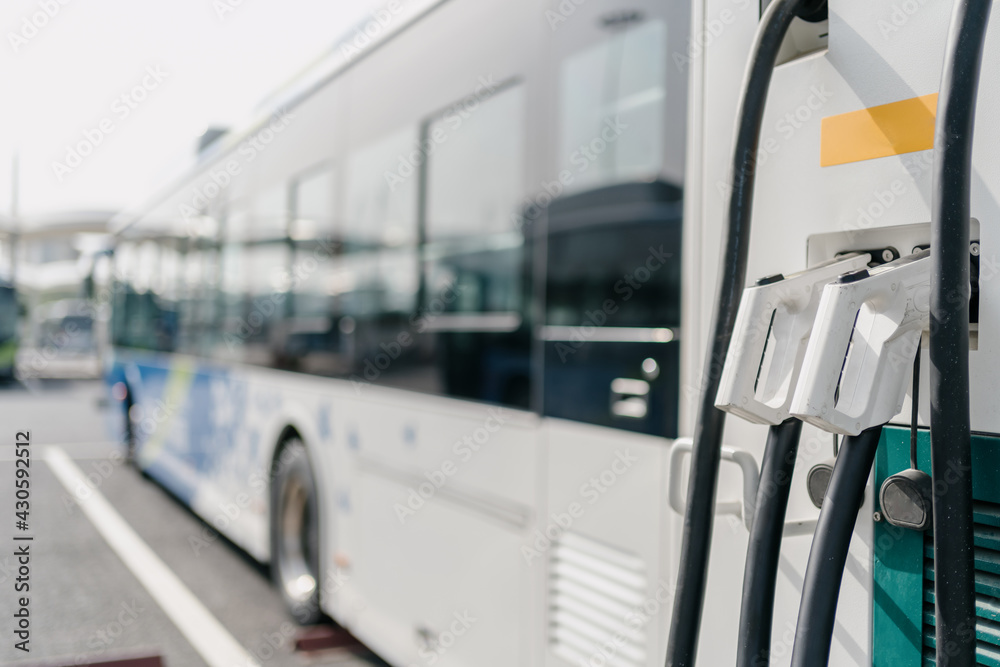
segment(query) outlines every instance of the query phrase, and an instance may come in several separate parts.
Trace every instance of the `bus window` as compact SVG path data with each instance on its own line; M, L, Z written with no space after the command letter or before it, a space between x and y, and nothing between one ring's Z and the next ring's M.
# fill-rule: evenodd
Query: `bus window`
M249 245L244 248L244 313L234 334L244 345L246 362L254 364L272 366L277 365L280 347L279 334L285 316L288 275L291 253L289 246L283 240Z
M337 190L337 172L332 168L326 167L300 177L294 185L292 195L292 219L290 225L289 235L293 241L299 242L320 239L333 239L336 234L335 221L338 209Z
M345 214L343 229L343 241L347 251L411 245L416 242L416 203L417 185L416 166L405 164L417 143L416 129L406 128L357 151L347 160L346 181Z
M368 381L397 386L406 375L412 348L402 349L388 366L374 368L375 359L408 328L408 320L416 305L417 278L416 245L417 234L416 209L417 177L410 172L398 173L401 157L413 151L417 130L407 127L359 149L346 158L342 215L336 188L336 172L327 169L301 181L295 193L295 230L293 238L296 252L292 273L294 291L292 295L287 348L296 368L306 372L350 377L364 375ZM297 238L301 235L311 236L311 240Z
M336 255L339 251L338 234L339 200L337 196L338 174L334 167L313 168L295 180L292 187L289 235L293 250L292 265L289 274L289 292L286 310L288 316L283 325L283 353L288 367L314 374L339 375L346 371L345 360L339 355L335 321L336 299L345 282L339 279Z
M666 97L666 26L662 20L649 20L614 34L604 41L571 56L562 63L560 79L560 141L559 164L575 174L570 190L592 188L605 184L651 178L662 170L664 120Z
M288 220L285 189L273 188L254 198L231 203L223 226L224 238L221 254L222 265L218 303L221 316L221 335L214 345L222 358L267 366L279 366L281 357L279 334L285 313L285 298L289 283L288 277L291 263L291 252L286 235Z
M120 307L120 317L116 316L114 331L116 343L125 347L161 351L174 351L176 347L178 322L176 296L178 263L176 249L148 239L136 244L122 244L116 252L121 254L116 263L119 274L116 302Z
M211 246L202 246L188 249L183 258L182 281L180 312L181 319L179 348L188 354L209 355L217 331L216 320L216 291L218 287L218 253L216 248Z
M115 247L112 257L112 289L113 303L110 328L111 341L114 345L127 346L127 310L128 278L133 260L134 244L127 241L120 241Z
M286 237L288 222L288 211L287 190L283 185L267 189L249 201L250 208L245 223L242 238L250 240L280 240Z
M234 333L239 329L239 323L244 313L245 301L243 286L246 281L245 275L246 271L245 264L244 247L242 243L226 241L221 250L221 272L218 305L220 310L221 338L215 342L218 356L223 359L242 360L244 355L243 340Z
M512 86L474 104L466 115L448 111L428 126L427 136L435 140L436 149L427 162L426 245L424 249L423 329L433 334L436 366L445 394L523 407L529 406L529 339L526 317L527 306L526 251L523 236L515 223L518 202L523 196L524 170L524 92L522 86Z
M540 334L545 342L543 411L546 415L671 437L676 436L679 362L677 337L680 321L681 194L679 188L663 183L617 185L556 201L549 208L545 296L545 322Z
M512 214L523 191L524 167L524 121L525 103L523 87L517 85L498 92L479 103L479 109L466 104L465 117L457 112L445 112L442 118L430 123L427 134L437 143L429 162L427 239L431 241L473 238L496 234L509 234L515 231Z
M223 315L222 340L216 343L224 357L260 365L278 365L279 345L276 334L285 315L285 302L291 251L284 241L258 243L227 243L223 248L222 258L223 266L221 286Z

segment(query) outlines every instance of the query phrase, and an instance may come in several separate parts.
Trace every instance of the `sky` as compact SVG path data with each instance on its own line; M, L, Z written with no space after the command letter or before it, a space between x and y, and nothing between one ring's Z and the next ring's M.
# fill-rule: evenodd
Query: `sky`
M384 0L4 0L0 13L0 167L0 225L11 223L13 155L18 154L19 182L18 212L30 227L30 218L81 210L118 210L141 202L175 179L193 159L198 136L209 126L234 126L253 114L270 94L310 63L332 49L340 37L371 16Z

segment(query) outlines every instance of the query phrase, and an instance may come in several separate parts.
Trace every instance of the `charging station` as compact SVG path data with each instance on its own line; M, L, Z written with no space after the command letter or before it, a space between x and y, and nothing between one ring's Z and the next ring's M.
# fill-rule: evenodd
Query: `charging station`
M942 663L1000 665L1000 425L1000 405L993 387L1000 372L997 235L1000 230L1000 126L992 121L1000 104L1000 81L990 75L1000 62L1000 26L988 23L989 4L910 1L871 3L830 0L824 14L800 3L783 31L765 93L755 150L741 172L739 150L751 93L746 87L777 9L740 0L705 0L694 5L692 43L674 53L675 64L689 68L691 86L686 213L683 338L680 433L705 432L705 391L718 387L717 406L729 413L721 442L762 462L783 419L803 421L781 512L780 537L771 552L773 611L754 655L744 655L758 619L733 602L748 581L737 576L757 549L752 532L720 521L711 526L701 622L674 618L667 651L667 665L788 664L866 665L907 667ZM956 321L938 317L949 297L968 311L968 403L971 461L971 540L974 547L957 555L945 544L935 545L931 512L968 479L960 458L949 459L944 450L964 438L940 437L939 454L932 471L932 412L939 425L962 420L950 397L960 393L965 378L948 370L941 341L955 342ZM737 197L746 205L745 290L726 356L718 351L720 296L733 269L718 242L730 233ZM808 591L817 571L810 558L834 516L849 529L829 617L810 615L817 604ZM974 613L974 627L940 615L934 580L938 569L957 573L946 591ZM836 467L827 467L820 490L809 488L810 473L835 455L844 466L840 482L860 492L860 508L845 495L833 506L822 497L837 484ZM858 461L849 481L842 459L871 428L877 428L868 461ZM724 463L717 492L720 499L738 495ZM865 265L827 276L823 267L860 257ZM696 529L691 512L674 523L678 541ZM974 130L956 100L964 93L976 110ZM693 571L685 547L673 564L683 573ZM962 142L971 138L971 168L962 170ZM828 646L814 637L829 620ZM955 646L937 646L940 632L955 638ZM969 225L955 236L955 210ZM970 561L975 582L960 577ZM958 274L965 250L968 273ZM960 180L968 184L964 209Z

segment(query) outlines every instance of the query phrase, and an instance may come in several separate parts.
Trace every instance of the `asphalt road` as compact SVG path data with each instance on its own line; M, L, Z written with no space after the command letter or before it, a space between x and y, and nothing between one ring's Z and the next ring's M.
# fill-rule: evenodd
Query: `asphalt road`
M84 474L96 473L102 479L98 490L139 537L221 625L262 667L312 665L367 666L386 664L360 646L307 653L294 650L295 638L299 631L267 577L267 572L234 546L220 539L195 553L188 538L201 534L205 525L158 486L128 466L114 464L113 452L119 447L101 386L95 382L49 382L28 387L17 385L0 386L0 617L0 664L48 665L81 664L135 655L160 655L167 667L201 667L207 663L67 493L44 456L44 448L55 444L69 455ZM16 530L13 459L15 431L30 429L32 446L30 524L27 533ZM19 639L14 633L20 593L15 593L19 566L13 552L23 544L30 544L30 654L14 648ZM13 541L14 534L34 536L32 541Z

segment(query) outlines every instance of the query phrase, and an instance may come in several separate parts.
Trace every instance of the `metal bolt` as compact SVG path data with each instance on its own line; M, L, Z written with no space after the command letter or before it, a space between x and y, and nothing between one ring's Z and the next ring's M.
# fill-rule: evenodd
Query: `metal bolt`
M882 520L882 516L880 512L876 510L873 514L873 520L876 522L881 522Z
M979 242L972 242L970 245L970 252L972 256L978 257L980 254L980 246Z

